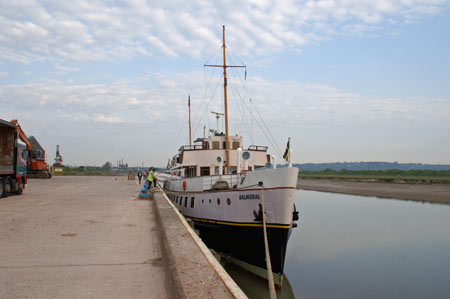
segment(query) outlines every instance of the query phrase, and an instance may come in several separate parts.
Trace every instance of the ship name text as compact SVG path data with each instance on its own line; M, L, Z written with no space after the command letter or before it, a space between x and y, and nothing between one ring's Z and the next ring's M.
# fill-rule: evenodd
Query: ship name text
M239 200L258 200L260 199L260 195L258 194L242 194L240 195L239 196Z

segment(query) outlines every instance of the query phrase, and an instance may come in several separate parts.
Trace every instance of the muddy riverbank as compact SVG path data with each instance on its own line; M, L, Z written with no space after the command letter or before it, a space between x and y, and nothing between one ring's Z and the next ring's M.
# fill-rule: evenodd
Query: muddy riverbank
M322 179L318 180L312 179L299 179L297 186L298 189L319 191L328 192L348 194L368 196L384 198L390 198L426 202L450 204L450 186L446 185L425 185L385 183L377 183L355 182L328 180Z

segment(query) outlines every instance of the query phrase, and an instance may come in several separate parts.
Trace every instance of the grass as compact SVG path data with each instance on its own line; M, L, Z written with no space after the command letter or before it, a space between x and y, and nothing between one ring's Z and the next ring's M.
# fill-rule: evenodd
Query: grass
M300 178L318 179L327 179L347 181L372 182L393 183L425 184L450 184L450 170L443 171L425 170L410 170L406 171L393 169L384 171L378 170L366 170L354 171L342 170L338 171L329 169L322 171L312 171L300 170L299 175Z

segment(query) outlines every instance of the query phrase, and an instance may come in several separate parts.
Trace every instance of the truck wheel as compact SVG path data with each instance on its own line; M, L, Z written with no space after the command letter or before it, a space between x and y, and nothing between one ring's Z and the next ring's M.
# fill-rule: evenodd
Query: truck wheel
M23 192L23 184L24 186L22 179L21 181L18 185L18 189L17 187L16 193L17 195L21 195Z
M4 183L3 178L0 178L0 198L2 198L4 193L4 188L5 190L4 186Z
M16 179L14 180L9 181L11 182L10 185L10 192L12 193L16 193L18 189L19 184Z
M10 178L6 178L6 180L4 182L4 192L3 190L4 194L3 197L8 197L10 190L10 186L11 186L10 182Z

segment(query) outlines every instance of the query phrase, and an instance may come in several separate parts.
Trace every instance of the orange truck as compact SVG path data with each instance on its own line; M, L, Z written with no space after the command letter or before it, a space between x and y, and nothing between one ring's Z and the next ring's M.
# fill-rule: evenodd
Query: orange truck
M27 183L27 164L28 152L24 146L18 143L19 135L18 127L12 123L0 119L0 197L6 197L11 194L21 194Z
M33 136L27 137L25 133L22 129L17 120L12 120L10 123L16 126L18 131L19 137L26 145L26 148L28 152L28 158L27 167L28 177L33 178L51 178L52 176L50 172L49 166L45 160L45 151L38 142Z

